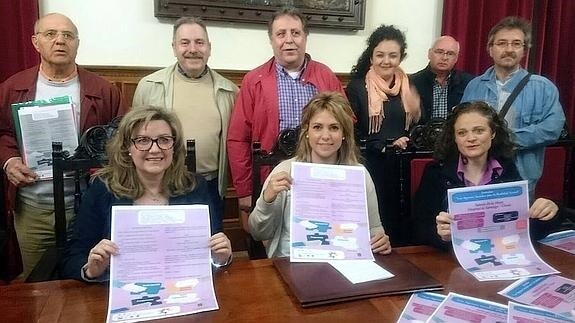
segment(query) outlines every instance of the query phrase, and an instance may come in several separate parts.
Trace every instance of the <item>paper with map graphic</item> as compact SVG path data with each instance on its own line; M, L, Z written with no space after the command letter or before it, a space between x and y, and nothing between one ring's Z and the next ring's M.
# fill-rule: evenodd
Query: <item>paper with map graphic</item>
M365 177L365 168L361 166L348 166L293 162L291 170L293 180L291 192L290 229L290 262L325 262L337 260L374 260L370 245L370 239Z
M449 213L453 218L451 229L453 247L458 260L462 267L480 281L493 280L512 280L527 277L553 274L558 272L543 261L535 251L530 240L528 211L529 207L527 181L514 182L452 189L448 190Z
M213 284L210 251L208 244L210 233L209 209L207 205L175 205L169 206L133 205L133 206L112 206L112 216L111 239L119 246L119 255L111 257L109 299L107 322L135 322L177 316L218 309Z

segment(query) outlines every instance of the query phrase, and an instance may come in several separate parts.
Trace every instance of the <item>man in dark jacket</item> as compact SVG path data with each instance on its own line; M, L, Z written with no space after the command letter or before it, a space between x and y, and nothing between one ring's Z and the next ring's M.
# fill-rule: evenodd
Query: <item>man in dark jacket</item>
M459 44L452 36L442 36L434 41L433 45L428 51L429 64L425 68L410 76L411 82L416 88L421 98L422 110L422 116L420 123L424 124L432 118L445 118L454 106L458 104L468 83L474 77L471 74L455 70L454 67L458 59L459 49Z

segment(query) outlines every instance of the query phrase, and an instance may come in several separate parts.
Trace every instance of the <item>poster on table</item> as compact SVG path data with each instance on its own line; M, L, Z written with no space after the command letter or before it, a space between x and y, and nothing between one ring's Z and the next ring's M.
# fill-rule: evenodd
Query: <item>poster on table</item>
M359 166L349 166L294 162L291 168L292 183L290 200L291 204L290 217L290 262L325 262L337 260L374 260L370 245L365 167Z
M545 275L557 273L555 269L548 265L537 255L530 240L528 211L529 207L527 181L515 182L458 188L448 190L449 213L453 218L451 229L453 249L461 266L480 281L495 280L512 280L527 277Z
M436 309L426 322L440 323L447 322L451 323L488 322L506 322L507 318L507 306L498 303L454 293L449 293L444 301Z
M210 250L208 243L210 236L210 227L209 210L207 205L176 205L168 206L135 205L131 206L112 206L111 239L118 245L119 255L111 257L109 299L107 322L135 322L177 316L218 309L213 285Z
M550 234L543 239L539 240L540 243L559 249L572 254L575 254L575 230L567 230Z
M527 323L531 322L544 323L575 323L575 321L539 307L529 306L512 302L508 302L508 323Z
M446 295L426 292L413 293L404 308L397 322L398 323L425 322L433 313L446 298Z
M552 275L541 277L532 277L519 280L510 285L498 293L516 302L538 307L545 309L570 319L575 320L575 281L570 279L565 278L558 275Z

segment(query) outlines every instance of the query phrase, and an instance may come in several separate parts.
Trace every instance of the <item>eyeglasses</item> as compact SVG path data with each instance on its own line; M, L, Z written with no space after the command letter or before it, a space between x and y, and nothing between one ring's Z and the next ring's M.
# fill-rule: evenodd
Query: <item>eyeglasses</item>
M446 51L442 49L435 49L434 48L433 53L439 56L442 56L447 55L448 58L454 58L457 54L456 52L452 51Z
M503 49L507 48L510 44L513 49L520 49L524 47L525 43L522 41L517 40L511 41L504 40L500 40L495 42L492 44L502 49Z
M155 139L145 136L139 136L141 137L132 138L131 140L137 150L144 151L149 151L152 147L154 143L162 150L167 150L173 148L175 141L175 136L161 136Z
M41 35L48 40L52 41L58 38L58 35L62 35L65 41L72 41L76 39L78 37L74 33L69 31L65 31L47 30L48 31L39 32L35 33Z

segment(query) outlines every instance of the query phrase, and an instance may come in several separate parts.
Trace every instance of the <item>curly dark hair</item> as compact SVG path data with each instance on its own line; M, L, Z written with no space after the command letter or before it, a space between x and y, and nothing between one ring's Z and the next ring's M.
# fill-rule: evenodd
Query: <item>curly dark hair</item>
M392 25L385 25L383 24L373 31L367 40L367 47L363 52L354 66L353 66L351 71L352 77L364 78L371 65L371 59L374 50L379 44L381 42L385 40L392 40L397 42L400 46L400 55L401 53L400 61L403 61L407 55L406 51L407 47L406 38L404 33Z
M491 148L489 149L488 156L494 158L503 158L508 159L513 157L514 153L515 145L511 139L511 135L505 120L499 117L498 113L490 106L486 103L482 101L474 101L461 103L454 107L444 124L442 133L437 138L435 143L434 156L435 159L441 161L451 160L457 158L459 154L455 140L455 124L460 115L475 112L487 118L490 128L495 135L492 141Z

